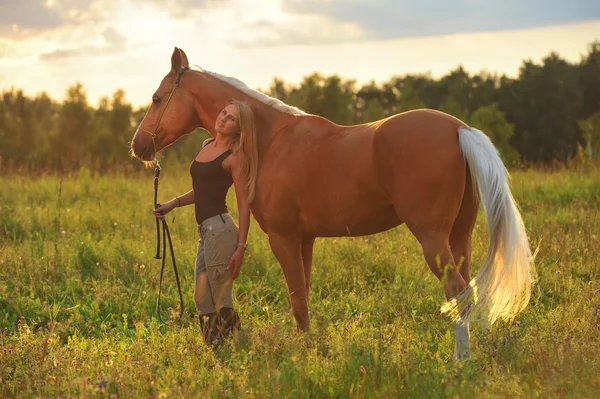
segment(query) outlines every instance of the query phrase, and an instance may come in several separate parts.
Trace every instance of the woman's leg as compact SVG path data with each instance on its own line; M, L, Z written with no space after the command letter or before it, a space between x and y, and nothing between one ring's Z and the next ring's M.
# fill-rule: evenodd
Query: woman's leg
M218 216L210 219L211 223L207 233L203 236L204 246L204 259L206 266L207 277L212 299L214 303L214 308L217 312L224 307L233 308L233 302L231 272L228 268L228 264L236 248L238 236L237 226L231 217L229 216L222 219Z
M219 215L214 222L210 224L212 227L206 236L205 253L205 258L208 282L214 302L215 310L220 314L220 329L222 334L227 335L235 328L239 328L240 322L239 317L234 309L233 300L233 282L230 278L232 273L228 268L228 264L234 252L237 248L238 234L237 226L230 215L224 215L222 219Z
M218 315L215 309L206 269L203 240L200 240L198 247L196 259L195 276L194 299L199 315L201 328L203 335L203 339L208 346L217 338L218 332L216 325L218 321Z
M205 257L204 244L202 240L200 240L197 252L195 270L195 279L194 300L199 314L202 315L208 314L216 312L206 268Z

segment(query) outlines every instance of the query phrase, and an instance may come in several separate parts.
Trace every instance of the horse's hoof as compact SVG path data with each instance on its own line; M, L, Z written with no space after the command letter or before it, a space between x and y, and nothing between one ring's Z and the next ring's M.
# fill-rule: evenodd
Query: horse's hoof
M456 349L453 358L454 362L461 362L472 359L471 358L471 354L470 351L463 351L459 353Z

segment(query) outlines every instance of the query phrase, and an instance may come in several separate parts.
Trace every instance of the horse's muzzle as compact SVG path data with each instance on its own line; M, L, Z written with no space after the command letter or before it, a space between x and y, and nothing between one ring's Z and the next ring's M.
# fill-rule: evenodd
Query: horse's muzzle
M133 155L137 158L143 161L150 161L154 160L155 156L155 149L153 140L151 136L147 133L138 129L135 134L133 139L131 143L131 147Z

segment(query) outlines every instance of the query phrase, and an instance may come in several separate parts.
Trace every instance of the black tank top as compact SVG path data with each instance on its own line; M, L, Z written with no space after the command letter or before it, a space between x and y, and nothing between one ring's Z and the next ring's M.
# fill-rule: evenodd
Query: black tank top
M232 151L228 150L210 162L199 162L194 159L190 167L190 172L192 179L195 202L195 215L198 224L211 217L228 212L225 199L229 187L234 183L231 174L222 168L222 161L230 155Z

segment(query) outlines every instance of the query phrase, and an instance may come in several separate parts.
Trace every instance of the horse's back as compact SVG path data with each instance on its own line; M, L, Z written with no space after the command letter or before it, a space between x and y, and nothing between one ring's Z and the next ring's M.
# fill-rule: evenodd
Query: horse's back
M432 109L418 109L394 115L382 120L373 123L376 127L375 135L384 140L410 141L416 144L421 141L432 140L446 140L457 137L459 127L466 125L462 121L448 114Z

